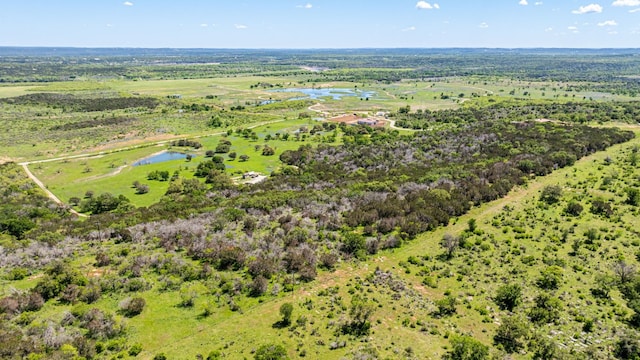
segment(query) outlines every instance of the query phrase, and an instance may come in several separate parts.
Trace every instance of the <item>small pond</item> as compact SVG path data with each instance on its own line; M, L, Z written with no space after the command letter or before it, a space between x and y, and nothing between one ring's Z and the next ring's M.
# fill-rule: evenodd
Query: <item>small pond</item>
M183 153L179 152L170 151L166 151L149 157L144 158L133 163L132 166L136 166L145 165L163 162L174 160L186 159L188 154ZM191 157L195 157L195 155L191 155Z
M338 88L319 88L315 89L311 88L289 88L285 89L271 90L273 92L298 93L303 93L305 97L296 97L289 100L316 99L326 97L330 97L334 100L340 100L344 97L351 97L370 98L377 94L373 91L364 91L356 89Z

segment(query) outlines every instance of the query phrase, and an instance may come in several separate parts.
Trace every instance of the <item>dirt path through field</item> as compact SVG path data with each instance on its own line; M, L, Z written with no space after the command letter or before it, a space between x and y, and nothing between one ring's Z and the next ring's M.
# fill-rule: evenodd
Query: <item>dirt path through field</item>
M47 189L45 185L31 172L26 164L22 163L21 165L25 171L28 177L42 189L50 199L58 204L65 205L57 196ZM68 210L73 214L82 217L89 217L86 215L78 212L71 208Z

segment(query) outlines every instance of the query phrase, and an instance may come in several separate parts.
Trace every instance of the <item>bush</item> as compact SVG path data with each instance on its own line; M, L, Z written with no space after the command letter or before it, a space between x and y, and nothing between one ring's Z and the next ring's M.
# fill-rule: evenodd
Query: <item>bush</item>
M142 345L140 344L133 344L128 351L128 353L129 355L134 357L138 355L142 350Z
M275 150L269 146L265 145L264 146L262 150L262 155L265 156L271 156L275 154Z
M555 266L549 266L542 272L541 277L537 279L536 283L540 288L550 290L558 288L561 282L563 277L562 268Z
M540 200L548 204L552 204L557 203L560 199L562 195L562 189L560 186L554 185L548 185L543 188L540 198Z
M137 297L139 298L128 298L120 302L119 306L120 310L125 316L130 317L136 316L142 312L146 304L145 299Z
M254 360L281 360L288 359L287 353L285 348L281 345L270 344L266 344L259 347L256 351L254 355Z
M614 350L614 354L616 358L623 359L636 359L640 358L640 342L636 334L629 333L623 334L615 344Z
M449 295L444 298L439 300L436 300L435 305L437 306L438 310L438 315L443 316L451 315L455 313L456 311L456 298L450 295Z
M535 299L535 307L531 308L528 315L532 322L539 325L549 323L555 321L559 316L561 305L560 300L551 296L547 294L539 294Z
M209 353L206 359L207 360L218 360L222 358L222 355L220 351L216 350L214 350Z
M135 185L136 193L137 194L145 194L149 192L150 188L147 184L143 184L139 183Z
M443 357L443 359L450 360L481 360L489 358L489 351L488 346L485 345L471 337L467 336L452 336L450 339L451 349Z
M573 216L579 216L583 210L583 206L578 202L574 201L570 201L564 211L567 214Z
M494 302L503 310L507 310L511 311L522 302L522 290L520 285L516 284L509 284L501 286L498 290L494 298Z
M291 318L293 310L293 305L290 303L286 303L282 304L279 310L279 311L282 316L282 318L281 322L284 326L288 326L291 322Z
M498 345L502 346L506 352L511 353L517 352L524 346L523 341L528 332L526 326L519 318L513 317L507 317L502 319L502 323L498 328L494 337L494 342Z

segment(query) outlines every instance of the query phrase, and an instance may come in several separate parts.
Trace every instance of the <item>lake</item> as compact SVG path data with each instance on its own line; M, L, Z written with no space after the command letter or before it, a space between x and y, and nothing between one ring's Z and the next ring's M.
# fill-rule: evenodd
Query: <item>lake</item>
M179 152L170 151L166 151L149 157L144 158L133 163L132 166L136 166L145 165L163 162L174 160L186 159L187 154ZM190 156L195 157L195 154Z
M296 97L289 100L315 99L319 99L325 97L330 97L334 100L340 100L344 97L351 97L370 98L377 94L373 91L364 91L356 89L338 88L289 88L285 89L270 90L272 92L299 93L303 93L305 97Z

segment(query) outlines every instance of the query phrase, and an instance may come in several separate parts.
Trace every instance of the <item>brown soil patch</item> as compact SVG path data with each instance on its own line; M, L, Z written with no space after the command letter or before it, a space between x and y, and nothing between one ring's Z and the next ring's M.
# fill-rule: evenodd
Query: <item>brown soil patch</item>
M347 124L356 122L362 118L354 114L347 114L335 117L329 119L329 121L341 123L347 123Z
M87 274L88 277L93 278L100 277L104 275L105 274L105 270L104 269L94 268Z

